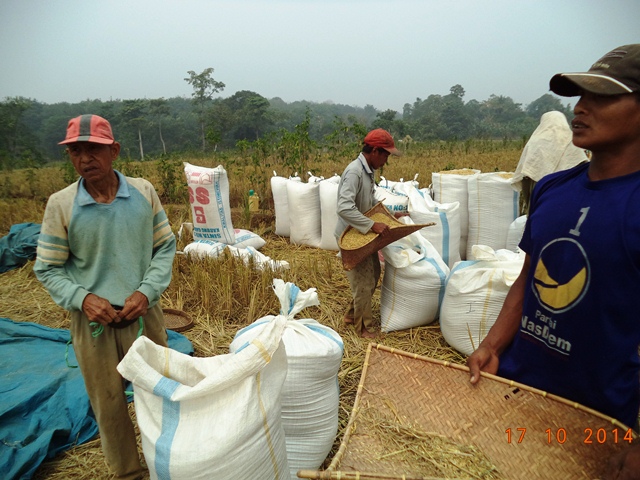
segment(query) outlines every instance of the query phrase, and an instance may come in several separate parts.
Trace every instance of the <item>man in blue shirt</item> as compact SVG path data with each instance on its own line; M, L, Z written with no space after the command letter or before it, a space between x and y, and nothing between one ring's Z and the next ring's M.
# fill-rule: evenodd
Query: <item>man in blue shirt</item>
M619 420L631 427L637 426L640 397L640 361L638 354L640 339L640 323L637 313L637 296L640 288L640 131L640 44L620 46L605 55L586 72L557 74L550 81L550 89L560 96L581 96L574 109L575 118L571 122L575 146L592 151L591 162L546 176L534 187L529 216L520 247L527 253L522 271L511 288L496 322L478 348L468 359L472 384L480 380L480 371L493 373L578 402ZM606 478L640 479L640 446L635 445L612 460Z

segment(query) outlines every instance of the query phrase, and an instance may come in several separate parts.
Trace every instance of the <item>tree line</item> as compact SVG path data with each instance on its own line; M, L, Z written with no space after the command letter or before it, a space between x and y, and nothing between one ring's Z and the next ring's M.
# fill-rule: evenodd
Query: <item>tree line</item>
M306 101L285 102L279 98L268 99L253 91L241 90L226 98L216 95L224 90L225 84L213 78L213 67L201 72L189 71L185 80L194 88L191 98L184 97L119 100L87 100L80 102L47 104L23 97L8 97L0 102L0 168L34 167L62 159L64 149L56 144L64 137L67 123L70 118L86 113L100 114L111 122L116 138L122 145L122 157L131 160L142 160L178 153L245 150L250 146L261 148L268 142L284 145L304 139L308 147L319 146L325 149L335 149L337 144L360 139L370 128L386 128L396 139L406 141L449 141L475 139L525 139L537 128L541 114L556 109L571 119L570 105L563 105L557 97L546 93L525 107L506 96L492 95L484 101L464 100L465 92L461 85L453 85L447 95L432 95L404 105L402 112L379 110L372 106L358 107L327 102L317 103Z

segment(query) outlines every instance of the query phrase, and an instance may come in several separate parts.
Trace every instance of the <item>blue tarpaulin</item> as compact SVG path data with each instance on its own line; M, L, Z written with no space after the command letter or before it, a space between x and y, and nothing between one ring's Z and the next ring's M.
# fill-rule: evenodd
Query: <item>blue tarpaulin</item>
M60 452L92 439L98 431L79 368L69 368L65 359L66 345L70 338L69 330L50 328L30 322L15 322L6 318L0 318L0 463L4 480L30 479L40 464ZM169 331L169 347L186 354L193 354L193 346L187 338L177 332ZM68 356L69 365L78 365L71 346Z
M35 258L36 254L37 244L41 228L41 224L29 223L13 224L8 234L0 239L0 274L23 265L29 260Z

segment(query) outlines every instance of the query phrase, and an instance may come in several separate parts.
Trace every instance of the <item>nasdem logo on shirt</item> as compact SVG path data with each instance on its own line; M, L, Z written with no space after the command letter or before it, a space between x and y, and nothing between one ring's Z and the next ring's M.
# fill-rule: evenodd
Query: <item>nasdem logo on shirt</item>
M590 276L590 272L588 260L582 246L572 238L559 238L548 244L542 250L534 272L533 283L533 290L539 302L550 311L554 313L560 313L569 310L583 298L588 288ZM554 262L547 261L550 258L555 258ZM562 261L558 262L559 257Z

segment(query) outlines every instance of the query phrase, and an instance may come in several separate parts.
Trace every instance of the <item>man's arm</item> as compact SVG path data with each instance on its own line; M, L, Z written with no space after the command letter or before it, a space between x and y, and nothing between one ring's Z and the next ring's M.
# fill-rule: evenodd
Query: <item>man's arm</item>
M530 257L527 253L521 272L506 296L505 301L496 321L485 338L480 345L467 360L467 365L470 370L470 382L475 385L480 379L480 372L482 371L493 374L497 372L499 364L499 356L512 341L518 331L522 315L523 303L526 285L526 281L530 266Z
M74 282L67 273L65 265L69 257L68 229L74 200L77 189L69 188L52 195L47 203L41 227L41 232L38 239L37 256L34 268L35 275L47 290L55 302L67 310L82 310L84 299L90 293L80 285Z
M346 223L364 234L371 230L375 222L359 211L356 205L356 199L359 187L359 179L357 175L353 173L348 173L343 175L338 193L337 204L337 213Z
M153 227L154 231L153 236L154 243L151 261L137 290L126 299L124 307L120 314L120 318L129 320L145 314L148 306L153 306L159 301L162 294L170 284L173 264L176 248L176 239L170 227L166 214L154 189L150 186L152 206L154 213Z

